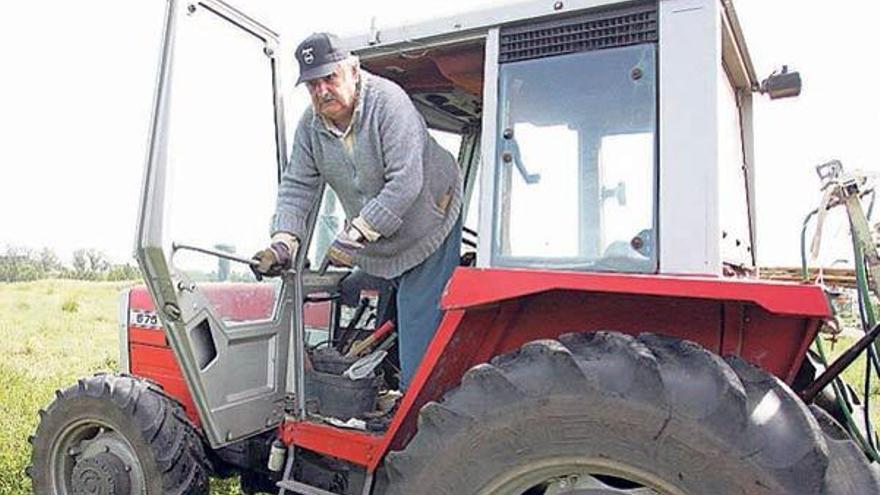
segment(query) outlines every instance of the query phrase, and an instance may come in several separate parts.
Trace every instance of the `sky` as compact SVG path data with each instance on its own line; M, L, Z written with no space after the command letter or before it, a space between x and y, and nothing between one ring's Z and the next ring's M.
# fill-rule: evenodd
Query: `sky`
M165 3L160 0L92 0L88 2L46 0L39 2L13 2L5 6L0 35L0 59L3 69L0 93L0 246L51 247L66 260L76 248L98 248L115 261L130 261L132 248ZM880 2L849 0L830 2L783 0L739 0L736 6L757 72L762 78L784 63L801 72L804 84L800 98L776 101L758 97L755 112L758 249L761 266L798 264L798 236L803 216L818 204L820 197L814 166L835 157L842 160L846 168L880 172L876 142L880 139L880 93L872 87L880 75L873 53L875 20L880 17ZM436 2L387 1L318 3L275 0L228 0L294 42L310 32L328 30L346 34L368 31L372 17L382 27L511 2L447 0ZM825 248L819 261L828 264L847 256L847 233L842 221L833 215L824 235ZM304 89L292 90L289 113L297 115L305 104Z

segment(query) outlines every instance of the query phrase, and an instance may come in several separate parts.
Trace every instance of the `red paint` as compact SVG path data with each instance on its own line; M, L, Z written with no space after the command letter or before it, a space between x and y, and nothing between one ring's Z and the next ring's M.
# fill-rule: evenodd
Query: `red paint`
M271 318L275 305L275 286L270 284L250 283L199 283L198 288L209 302L211 308L216 316L222 320L233 321L248 321L263 320ZM304 308L306 322L308 326L327 328L330 320L330 302L306 304ZM155 311L155 307L145 287L139 286L132 289L130 298L132 310Z
M738 355L790 383L823 319L831 316L830 306L819 286L711 278L557 272L525 270L458 268L453 275L442 300L445 315L386 434L376 435L307 422L288 421L280 427L283 441L376 470L389 450L403 448L415 432L418 411L426 402L439 399L458 384L466 370L497 355L509 352L532 340L557 337L566 332L613 330L633 335L650 332L692 340L717 353ZM227 295L217 299L233 305L233 311L243 311L241 297Z
M138 376L148 378L160 384L167 393L181 402L188 416L196 425L200 424L197 411L177 360L166 339L163 327L155 328L140 327L129 322L129 357L131 374ZM218 317L240 321L269 318L274 307L274 286L266 284L223 283L209 283L198 285L210 302L215 313ZM330 318L330 302L305 304L305 323L310 326L328 328ZM131 289L129 296L130 311L138 311L155 312L155 306L145 286L138 286ZM251 300L254 307L248 307Z
M155 306L148 291L145 286L142 285L131 288L129 295L130 310L155 311Z
M198 426L200 423L198 415L181 370L171 348L133 343L130 346L130 363L131 373L136 376L149 378L161 384L166 393L180 401L183 406L188 417Z
M505 269L463 268L457 269L448 286L441 303L444 309L471 307L554 290L565 289L589 292L648 295L752 302L772 313L789 314L826 318L830 316L830 308L824 293L816 286L767 281L702 277L593 273Z
M287 421L280 428L281 439L288 445L295 442L300 447L318 452L351 462L358 465L366 466L381 459L380 454L383 450L383 437L355 430L344 429L318 423Z
M129 325L129 338L130 344L136 344L136 343L162 347L168 347L168 344L164 334L161 328L152 328L150 329L137 327L133 325Z

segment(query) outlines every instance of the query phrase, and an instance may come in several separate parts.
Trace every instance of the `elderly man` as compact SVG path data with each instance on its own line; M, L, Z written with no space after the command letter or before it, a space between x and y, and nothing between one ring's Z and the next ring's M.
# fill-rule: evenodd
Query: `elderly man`
M281 180L272 225L272 245L255 256L260 262L257 273L271 276L290 266L306 230L305 220L322 183L329 185L339 198L347 218L346 227L336 236L327 253L333 265L358 267L372 275L391 280L396 287L402 388L407 387L440 321L439 298L459 259L461 230L461 181L456 160L429 135L425 122L405 92L393 82L360 69L357 58L341 48L337 36L322 32L308 37L295 50L300 72L297 84L305 82L311 97L311 107L304 112L296 129L290 163Z

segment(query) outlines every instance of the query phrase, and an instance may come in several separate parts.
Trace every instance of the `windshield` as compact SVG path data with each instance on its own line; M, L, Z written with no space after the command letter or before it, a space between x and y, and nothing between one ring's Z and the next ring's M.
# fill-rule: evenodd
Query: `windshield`
M499 70L499 100L494 238L493 265L646 272L656 271L656 118L655 45L647 44L571 54L503 64Z

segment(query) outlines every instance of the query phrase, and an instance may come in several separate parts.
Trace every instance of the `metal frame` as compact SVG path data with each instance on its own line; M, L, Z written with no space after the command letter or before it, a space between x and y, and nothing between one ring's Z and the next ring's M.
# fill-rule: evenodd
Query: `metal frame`
M208 441L216 448L258 432L273 428L283 419L288 377L289 346L297 289L288 283L283 285L272 319L230 326L221 321L204 295L195 285L174 276L163 249L163 225L171 78L177 24L182 16L195 13L200 7L263 42L263 51L269 57L272 73L277 167L279 175L286 166L286 136L280 74L276 52L279 41L276 33L220 0L204 0L184 6L179 0L168 0L163 40L151 125L151 130L137 232L136 255L145 277L145 281L163 323L166 337L178 360ZM197 355L214 352L209 361L198 364ZM197 334L207 332L210 348L200 342ZM229 357L234 351L236 363Z
M292 336L288 353L290 364L287 371L287 390L292 392L292 402L289 408L294 415L296 419L302 420L306 418L305 399L305 346L306 342L305 333L304 303L305 293L303 276L308 255L308 251L319 211L319 206L324 195L324 186L322 185L315 197L306 221L307 227L301 243L302 249L299 249L293 264L293 271L285 279L285 285L292 285L293 315L290 324L290 328Z
M554 0L533 0L528 2L484 9L422 22L388 28L380 28L370 27L366 34L350 36L342 41L353 50L370 57L421 49L434 45L448 43L453 40L479 39L486 36L488 31L503 24L509 24L521 21L538 21L546 17L557 16L576 11L617 4L627 3L621 0L569 0L565 2L558 2ZM737 53L744 71L748 77L752 91L758 91L758 82L732 0L717 0L723 9L725 16L725 22L729 24L735 43ZM670 0L657 0L661 5Z
M496 238L493 230L494 220L494 212L497 205L497 192L494 186L496 172L497 112L498 77L499 67L498 63L499 51L500 28L494 27L487 32L485 50L482 128L479 173L480 187L478 232L481 233L482 242L478 242L477 251L477 267L492 267L492 255Z
M739 118L740 142L741 140L746 199L749 245L751 249L751 266L757 266L756 214L755 207L755 164L753 126L753 99L752 92L758 87L759 83L747 51L737 16L730 0L722 0L721 34L722 42L722 63L736 91L736 101Z
M441 18L429 21L387 29L371 29L368 34L346 38L345 43L355 51L365 50L369 49L371 56L410 50L420 50L429 45L457 40L477 39L485 36L487 32L501 25L524 20L535 21L548 17L607 5L623 3L620 0L570 0L563 2L552 0L539 0L529 2L480 10Z
M741 139L746 194L749 235L749 243L751 247L751 260L752 266L757 266L757 255L758 251L755 176L755 161L753 115L753 91L760 86L749 58L746 46L742 38L738 21L729 0L725 0L724 4L726 8L723 18L723 37L733 37L728 40L727 46L722 55L725 66L733 69L737 92L737 103L739 114L740 141Z
M755 176L754 128L753 123L753 94L749 91L740 91L738 99L740 115L740 122L741 140L743 147L743 153L748 213L749 219L749 230L752 260L752 265L757 267L758 246L757 235L756 197Z
M722 271L719 166L718 88L724 83L720 78L722 63L729 71L736 88L745 176L746 201L752 265L757 257L752 110L752 94L758 83L731 0L660 0L659 84L660 92L660 173L659 236L660 273L720 275Z
M658 240L659 240L660 273L721 275L718 164L718 117L717 110L720 66L721 62L720 7L718 0L662 0L659 5L659 65L660 183Z
M468 216L474 191L473 186L476 180L478 180L480 167L480 149L482 140L481 131L473 128L467 131L462 137L458 163L463 167L463 188L462 209L461 213L463 225ZM479 211L479 203L476 206Z
M127 288L120 293L118 303L118 314L117 323L119 335L119 359L118 363L120 373L131 373L130 354L129 325L130 315L130 298L131 288Z

